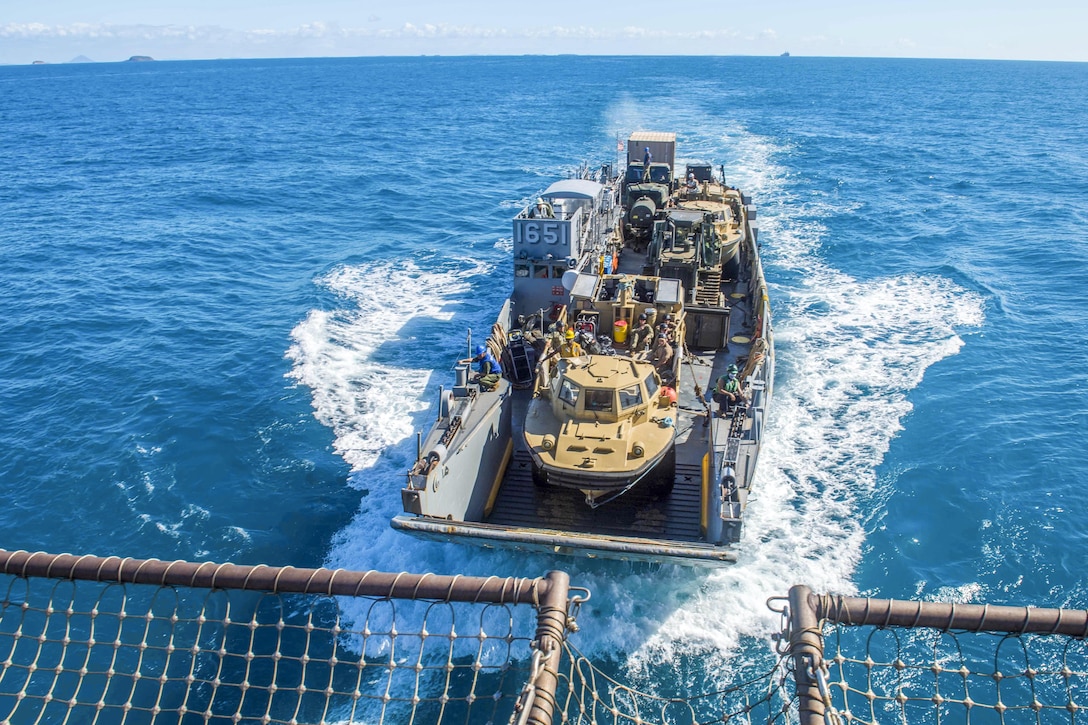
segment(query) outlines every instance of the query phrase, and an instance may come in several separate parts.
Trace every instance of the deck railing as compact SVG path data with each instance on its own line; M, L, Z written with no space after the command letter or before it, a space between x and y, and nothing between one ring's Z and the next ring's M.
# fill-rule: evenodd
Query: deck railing
M528 723L551 723L554 716L557 667L571 608L583 601L563 571L535 579L422 575L131 559L0 551L0 571L7 576L0 618L0 721L8 722L124 722L255 721L264 723L387 721L393 722L488 721L509 718ZM536 609L536 633L527 635L522 609ZM355 626L346 622L338 597L354 609Z
M1088 695L1088 611L955 603L890 600L813 594L806 586L795 586L781 608L789 621L782 641L793 661L800 725L852 722L938 723L943 722L1075 722L1084 721Z
M559 571L535 579L423 575L0 552L0 722L23 723L402 723L802 723L1078 722L1088 701L1088 611L868 599L815 594L800 585L769 605L784 616L776 647L738 667L732 685L707 692L650 693L620 682L577 650L577 615L589 596Z

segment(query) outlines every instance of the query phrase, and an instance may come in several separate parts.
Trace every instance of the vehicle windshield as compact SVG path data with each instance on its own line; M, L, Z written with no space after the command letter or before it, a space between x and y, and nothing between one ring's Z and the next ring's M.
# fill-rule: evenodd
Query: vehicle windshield
M612 412L613 408L613 390L609 389L587 389L585 400L585 412Z

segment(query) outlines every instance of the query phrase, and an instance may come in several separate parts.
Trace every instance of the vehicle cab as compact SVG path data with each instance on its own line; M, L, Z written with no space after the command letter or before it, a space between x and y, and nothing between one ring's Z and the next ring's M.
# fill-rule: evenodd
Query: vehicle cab
M624 487L638 480L670 452L674 443L675 393L669 388L664 388L653 365L620 356L591 355L560 360L554 375L540 386L527 414L524 432L526 444L533 459L535 476L549 484L598 491L606 491Z

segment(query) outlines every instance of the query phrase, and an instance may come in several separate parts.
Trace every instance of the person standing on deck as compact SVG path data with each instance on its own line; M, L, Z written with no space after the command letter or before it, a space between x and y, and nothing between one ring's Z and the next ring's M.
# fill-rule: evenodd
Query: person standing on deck
M650 175L650 167L652 160L652 154L648 146L644 148L643 165L643 181L649 181Z
M575 339L575 333L573 329L568 329L565 334L566 339L564 343L560 348L560 356L564 358L579 357L585 354L581 346Z

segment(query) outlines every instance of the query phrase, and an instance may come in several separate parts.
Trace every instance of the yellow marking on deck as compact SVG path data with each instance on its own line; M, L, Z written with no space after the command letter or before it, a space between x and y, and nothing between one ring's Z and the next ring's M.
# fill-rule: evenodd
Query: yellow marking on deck
M708 506L710 475L710 454L706 453L703 457L701 466L702 470L702 503L700 515L700 529L704 541L708 535Z
M505 472L512 456L513 446L513 439L509 440L504 454L502 463L499 469L495 480L491 488L484 512L484 518L490 516L498 495Z

